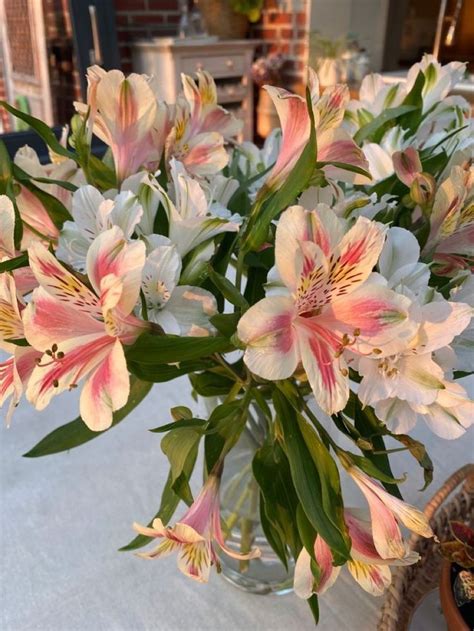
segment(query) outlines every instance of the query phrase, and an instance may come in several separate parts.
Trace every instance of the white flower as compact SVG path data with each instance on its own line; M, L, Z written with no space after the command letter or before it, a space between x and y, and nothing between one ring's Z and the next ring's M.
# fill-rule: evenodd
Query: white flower
M213 294L203 289L186 285L178 285L182 266L181 260L176 248L166 237L155 235L147 241L156 245L147 258L143 271L142 288L149 320L160 325L166 333L180 335L208 335L214 330L208 319L218 311Z

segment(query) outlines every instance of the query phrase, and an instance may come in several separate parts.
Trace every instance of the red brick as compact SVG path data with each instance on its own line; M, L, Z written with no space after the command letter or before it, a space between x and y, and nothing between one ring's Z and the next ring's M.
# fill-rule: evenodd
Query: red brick
M280 37L283 39L292 40L294 37L294 33L293 29L281 28L280 31Z
M171 11L179 11L179 6L177 0L148 0L148 8L151 10L166 11L170 10Z
M131 11L144 10L146 7L145 0L114 0L116 11Z

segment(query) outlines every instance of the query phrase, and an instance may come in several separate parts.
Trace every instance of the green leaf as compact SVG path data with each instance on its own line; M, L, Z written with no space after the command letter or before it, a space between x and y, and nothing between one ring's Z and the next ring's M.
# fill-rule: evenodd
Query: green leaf
M55 185L65 189L70 192L74 192L79 188L71 182L60 180L52 179L45 177L35 177L26 172L17 165L13 163L12 166L13 174L16 180L22 183L32 181L46 184L51 185Z
M387 474L382 471L375 465L373 461L368 459L367 457L359 456L355 454L347 452L350 459L354 461L358 468L359 468L370 476L379 480L380 481L390 485L393 484L398 484L405 481L406 477L399 478L395 478Z
M129 371L140 379L155 383L161 383L173 380L180 376L213 367L215 362L206 361L202 361L180 362L179 366L163 364L141 364L136 362L128 361L128 367Z
M400 442L407 447L411 454L418 462L423 469L425 485L419 491L424 491L430 484L432 482L434 469L432 461L425 447L422 443L407 435L403 434L396 434L390 433L391 437Z
M172 490L172 475L170 471L162 493L162 496L160 506L157 512L147 525L148 527L152 526L154 519L159 518L166 525L173 515L180 501L180 497ZM152 537L139 534L130 542L126 545L120 548L119 551L129 551L138 549L144 546L152 540Z
M294 487L291 481L290 467L286 456L278 444L266 444L256 451L252 464L253 474L259 486L264 499L266 516L275 530L279 533L279 537L290 549L295 557L299 549L299 537L297 528L294 518L298 505L298 498Z
M18 256L12 259L7 260L0 262L0 272L7 272L12 271L16 269L28 266L29 262L28 255L26 251Z
M384 127L390 122L401 116L417 109L417 105L401 105L401 106L384 110L381 114L359 129L354 136L354 140L359 146L366 140L375 142L380 141L380 132L384 133L385 131Z
M54 152L64 157L76 160L76 155L72 153L62 146L49 126L42 121L12 106L5 101L0 101L0 106L3 106L5 109L16 117L27 123L30 127L36 131L50 149Z
M213 270L211 266L208 266L208 273L209 277L218 290L219 290L227 301L245 311L249 305L245 299L230 280Z
M299 194L307 187L315 168L317 153L317 142L314 121L314 117L310 91L307 87L306 98L310 121L310 135L307 143L301 155L297 161L292 171L278 190L268 198L271 192L262 187L261 192L262 198L257 201L252 211L251 217L244 235L242 246L246 252L258 249L265 241L271 221L284 209L293 203Z
M302 543L307 551L314 560L314 546L317 535L316 531L307 517L300 503L298 505L296 515L296 521L300 538Z
M195 392L199 395L205 397L211 397L229 394L228 393L236 382L223 374L218 374L215 372L204 372L197 374L190 374L189 378Z
M334 527L338 530L346 544L350 547L350 539L344 519L344 506L341 490L339 472L336 464L325 445L321 440L318 435L305 419L300 416L297 416L299 428L320 478L322 502L322 507L328 517L333 523Z
M199 443L202 433L192 428L174 428L165 435L161 442L161 449L168 459L171 467L172 485L173 491L188 504L192 503L193 499L189 484L189 478L186 474L186 464L192 461L194 469L194 463L197 457Z
M28 452L24 454L24 457L32 458L49 455L66 451L79 446L107 432L110 428L100 432L95 432L91 430L86 426L81 417L80 417L56 429L44 438ZM137 407L150 391L152 384L147 382L143 382L132 376L130 379L130 395L126 405L114 413L112 427L121 422L133 410Z
M205 448L205 458L207 470L210 473L221 457L231 449L237 442L245 426L247 419L247 405L242 399L218 405L210 415L204 444Z
M328 489L336 484L335 480L324 481L325 491L323 492L320 473L304 440L298 415L281 391L275 390L273 396L274 405L283 431L284 445L290 465L292 479L301 504L311 524L331 548L334 556L335 564L342 565L350 556L350 540L338 518L338 512L327 506Z
M319 623L319 605L318 598L316 594L314 594L305 602L307 602L310 608L314 621L316 625Z
M127 349L126 356L128 361L146 365L157 365L195 360L217 353L224 353L234 349L226 338L220 336L212 337L182 337L167 335L155 335L148 333L143 333L132 346Z
M404 99L402 106L411 105L409 106L414 106L415 109L401 118L400 123L401 127L410 131L413 132L417 129L422 119L423 97L422 93L425 83L425 77L422 71L420 71L411 90Z
M352 418L354 419L355 427L363 437L369 439L372 444L375 451L380 452L385 451L385 444L382 436L387 433L385 426L378 420L372 409L367 405L363 410L359 399L351 393L349 407L352 407ZM382 472L389 477L394 478L388 455L383 453L374 454L371 450L361 450L364 456L374 464L378 470ZM397 485L389 483L382 482L386 489L393 495L401 499L403 499Z
M12 179L12 163L8 152L4 142L0 140L0 194L6 194L8 182Z
M176 421L188 419L192 419L193 417L192 411L188 407L184 406L174 406L170 411L172 418Z
M274 527L267 516L265 502L263 494L260 494L260 520L263 531L267 540L274 551L286 569L288 569L288 563L285 543L281 536L279 531Z
M204 433L203 431L207 425L207 421L202 419L196 418L183 419L185 418L148 430L151 432L154 433L165 433L171 430L188 429L192 429L196 432L200 433Z
M240 319L240 314L235 313L231 314L217 314L209 319L211 323L217 330L217 331L227 338L231 338L236 331L238 322Z

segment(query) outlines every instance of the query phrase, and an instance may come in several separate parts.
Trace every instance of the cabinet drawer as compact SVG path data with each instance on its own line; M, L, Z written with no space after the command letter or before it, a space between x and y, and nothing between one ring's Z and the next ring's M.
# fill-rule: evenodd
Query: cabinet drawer
M189 57L181 57L180 63L181 71L187 74L194 75L197 70L207 70L213 77L217 78L241 76L248 70L245 66L245 55L233 53L229 54L224 53L220 55L204 55Z

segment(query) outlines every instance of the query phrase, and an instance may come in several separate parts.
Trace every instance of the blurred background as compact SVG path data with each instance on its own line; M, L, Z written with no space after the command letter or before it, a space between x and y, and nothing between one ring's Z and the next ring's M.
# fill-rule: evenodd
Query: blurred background
M162 87L163 98L172 102L179 88L179 75L207 68L217 80L219 100L229 109L235 110L245 121L244 138L261 140L277 123L274 111L260 86L268 82L300 92L304 89L305 68L308 63L317 68L323 85L347 80L355 97L362 77L369 71L383 72L389 80L402 80L406 69L426 52L434 52L441 62L460 60L469 62L469 71L458 91L472 102L474 98L474 0L193 0L4 0L0 0L0 97L56 127L67 123L73 112L73 100L85 100L86 89L85 74L87 66L97 63L107 69L120 68L126 73L134 71L156 74ZM20 132L23 144L29 131L0 108L0 130L14 144L16 139L11 134Z

